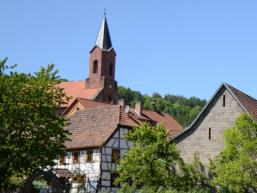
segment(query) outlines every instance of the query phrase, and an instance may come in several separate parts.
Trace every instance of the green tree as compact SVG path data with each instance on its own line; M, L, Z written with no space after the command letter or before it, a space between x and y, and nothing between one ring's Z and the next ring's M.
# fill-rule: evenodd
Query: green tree
M166 130L162 125L152 126L144 122L140 127L130 131L126 137L127 140L132 141L133 146L127 153L124 158L120 162L120 166L118 172L119 176L116 182L122 186L120 192L152 192L165 192L169 190L188 191L194 188L197 188L203 184L204 179L195 167L190 165L186 165L180 157L179 153L175 146L175 144L168 142Z
M147 95L143 95L138 91L134 91L129 88L127 88L120 86L118 89L120 100L121 98L125 99L126 104L128 104L133 107L137 101L141 101L142 104L145 109L151 110L159 112L164 112L168 113L176 118L176 120L184 126L188 126L195 118L200 111L206 103L206 100L202 100L196 97L192 97L188 98L182 96L170 95L166 95L163 97L158 93L153 93L152 96Z
M64 153L64 143L68 136L68 132L64 128L66 121L64 117L58 117L55 113L55 108L65 103L63 99L65 98L63 90L56 87L54 85L58 79L57 72L53 70L54 66L50 64L47 68L43 68L38 72L33 75L15 72L6 65L6 60L0 62L0 156L0 190L7 189L12 185L12 180L16 179L14 183L22 184L20 181L37 169L41 169L54 164L53 160L60 154Z
M219 155L211 164L212 171L214 176L214 178L212 182L215 186L219 187L222 192L230 192L234 193L245 192L257 192L257 122L252 119L251 117L246 114L242 114L237 120L235 124L232 128L226 130L224 134L224 140L225 146L223 151Z

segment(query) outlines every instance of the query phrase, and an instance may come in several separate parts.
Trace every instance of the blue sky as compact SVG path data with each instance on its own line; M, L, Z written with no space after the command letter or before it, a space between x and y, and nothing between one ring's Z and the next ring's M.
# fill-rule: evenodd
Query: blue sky
M59 70L61 76L70 80L84 80L88 75L89 51L93 46L102 20L104 7L107 9L107 17L113 45L117 53L116 78L119 84L149 94L154 92L176 94L187 96L194 96L209 99L222 82L226 82L257 98L257 0L251 0L164 0L132 0L126 1L114 0L0 0L0 22L1 26L0 35L0 58L9 57L8 64L19 64L18 70L25 72L34 72L50 63L54 63Z

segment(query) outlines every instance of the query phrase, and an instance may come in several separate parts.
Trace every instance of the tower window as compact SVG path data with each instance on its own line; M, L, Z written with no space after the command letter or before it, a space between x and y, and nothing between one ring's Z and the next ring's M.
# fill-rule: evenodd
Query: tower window
M225 107L226 103L226 97L227 96L223 95L223 107Z
M113 66L113 64L111 62L109 65L109 75L112 76Z
M111 95L109 95L108 98L108 102L112 102L112 100L113 100Z
M96 60L94 60L93 65L93 73L97 73L98 69L98 61Z
M209 134L208 139L211 140L211 128L209 128Z

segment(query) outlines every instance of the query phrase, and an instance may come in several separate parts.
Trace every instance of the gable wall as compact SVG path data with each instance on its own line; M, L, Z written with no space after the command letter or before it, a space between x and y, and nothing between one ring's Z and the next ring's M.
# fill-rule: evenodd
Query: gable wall
M219 154L223 147L223 136L224 130L233 126L237 117L244 111L238 103L224 86L218 93L214 99L214 101L210 104L203 116L201 116L193 127L188 131L181 136L176 139L177 146L181 153L182 158L187 162L192 162L195 152L199 152L201 161L206 165L210 164L209 163L209 159L212 159ZM223 95L227 96L226 97L226 105L227 106L223 107ZM209 140L209 128L211 128L211 140Z
M80 102L76 102L76 104L74 104L72 108L67 112L66 113L66 117L70 117L75 114L78 110L84 110L85 109L83 105L80 104Z
M101 189L107 191L116 192L118 188L112 187L111 186L111 173L116 172L118 168L118 163L113 163L112 160L112 150L115 149L120 149L120 157L124 156L128 150L128 149L132 147L132 143L124 139L125 134L128 132L128 128L119 128L114 134L102 148L101 167L102 174L101 175Z

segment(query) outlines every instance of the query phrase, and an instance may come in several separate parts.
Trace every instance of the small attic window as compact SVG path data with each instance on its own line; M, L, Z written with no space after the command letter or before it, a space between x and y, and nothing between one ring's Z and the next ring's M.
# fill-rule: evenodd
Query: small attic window
M98 61L96 60L94 60L93 65L93 73L97 73L98 69Z
M226 97L227 96L223 95L223 107L227 106L226 105Z
M211 128L209 128L208 139L211 140Z

